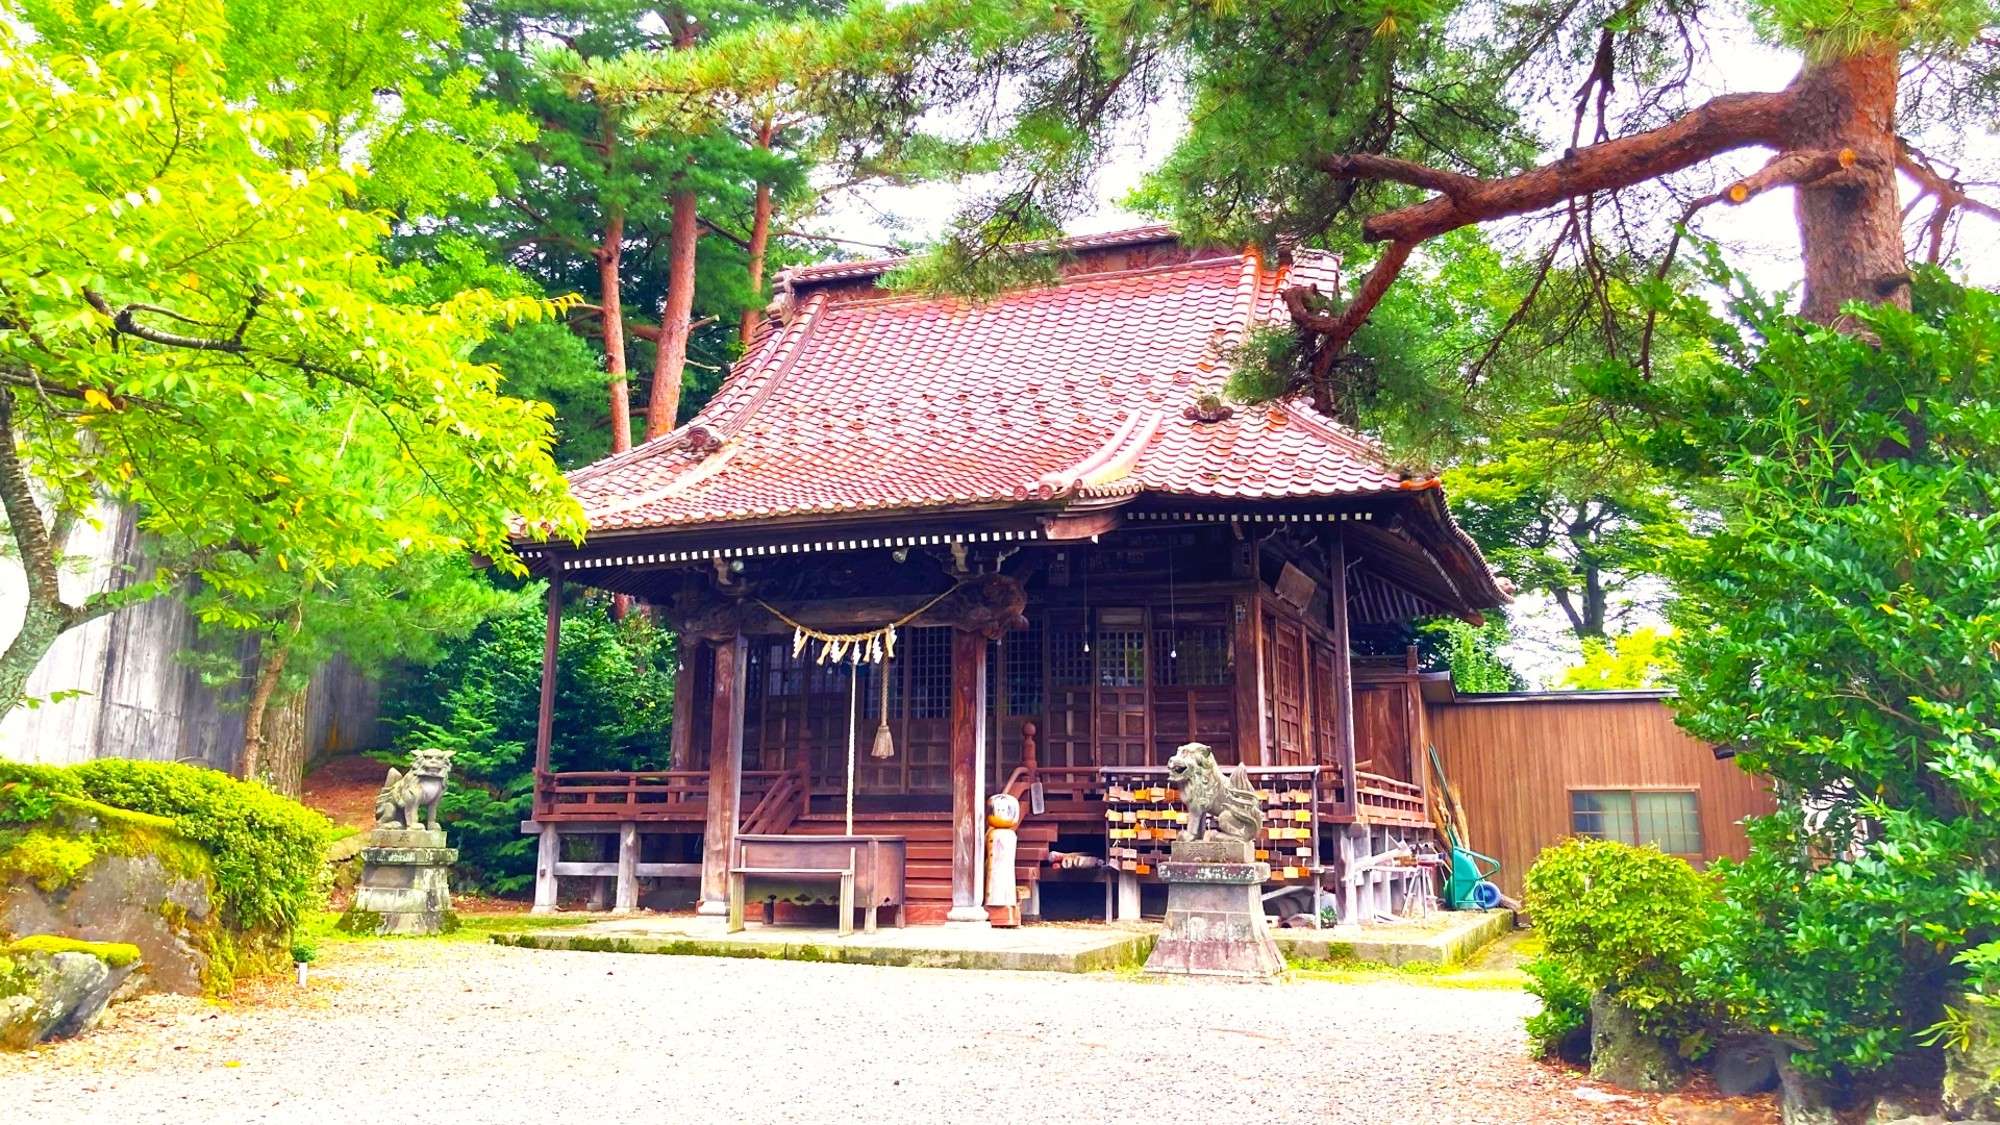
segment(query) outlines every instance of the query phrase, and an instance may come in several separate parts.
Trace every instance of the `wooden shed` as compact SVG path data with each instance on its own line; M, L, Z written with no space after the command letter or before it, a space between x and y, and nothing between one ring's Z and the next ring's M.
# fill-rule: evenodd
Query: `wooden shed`
M1740 858L1748 853L1742 819L1774 809L1767 780L1749 773L1675 725L1665 691L1541 692L1490 694L1451 693L1447 684L1427 684L1426 726L1450 780L1465 805L1471 847L1501 860L1499 883L1507 894L1520 896L1526 871L1540 850L1574 834L1597 835L1639 844L1654 843L1701 866L1718 857Z

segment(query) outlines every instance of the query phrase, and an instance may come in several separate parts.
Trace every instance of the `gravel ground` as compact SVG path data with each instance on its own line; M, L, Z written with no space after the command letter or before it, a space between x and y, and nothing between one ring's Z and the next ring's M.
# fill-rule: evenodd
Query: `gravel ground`
M1270 986L525 950L470 944L387 942L333 947L303 994L286 982L227 1005L153 996L117 1007L98 1033L22 1055L0 1054L0 1120L45 1125L70 1123L363 1121L462 1122L1148 1122L1657 1121L1649 1102L1597 1100L1571 1075L1525 1060L1521 1021L1535 1001L1519 992L1306 981Z

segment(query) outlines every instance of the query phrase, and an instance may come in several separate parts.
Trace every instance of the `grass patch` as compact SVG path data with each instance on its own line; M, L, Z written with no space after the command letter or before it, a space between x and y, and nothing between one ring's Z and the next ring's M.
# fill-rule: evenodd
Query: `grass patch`
M1526 976L1515 969L1484 970L1442 965L1431 962L1414 962L1399 966L1355 959L1325 959L1302 957L1289 960L1288 966L1295 979L1332 981L1342 983L1370 983L1393 982L1451 989L1487 990L1520 990L1526 986Z

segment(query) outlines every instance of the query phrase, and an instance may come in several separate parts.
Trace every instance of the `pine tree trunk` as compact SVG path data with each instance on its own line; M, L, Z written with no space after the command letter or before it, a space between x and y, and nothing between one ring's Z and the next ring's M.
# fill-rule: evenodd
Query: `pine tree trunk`
M302 687L275 698L267 708L264 719L263 743L265 772L269 788L295 800L301 796L308 759L307 730L307 690Z
M1838 324L1840 306L1850 301L1908 305L1908 266L1902 236L1895 168L1899 151L1894 129L1899 69L1896 52L1884 49L1806 67L1793 84L1799 96L1789 122L1793 148L1826 151L1852 150L1856 161L1841 173L1801 185L1795 193L1795 209L1801 240L1805 282L1801 315L1820 323Z
M625 346L620 275L624 221L623 213L614 209L607 218L603 240L596 254L599 273L602 332L610 397L610 448L614 454L630 448L631 423L627 361Z
M690 329L695 280L696 246L698 231L697 198L692 189L680 188L671 195L672 213L669 241L668 286L662 305L645 435L648 440L669 432L676 425Z
M289 648L276 646L267 638L259 647L258 669L251 696L245 708L243 749L238 766L238 774L245 780L255 781L266 778L269 763L265 759L267 712L289 657Z
M747 348L761 321L761 306L756 302L761 298L766 255L773 213L772 186L761 181L757 186L748 252L748 281L754 303L743 312L740 329L740 341ZM767 120L760 128L756 147L767 151L771 148L774 134L773 124Z

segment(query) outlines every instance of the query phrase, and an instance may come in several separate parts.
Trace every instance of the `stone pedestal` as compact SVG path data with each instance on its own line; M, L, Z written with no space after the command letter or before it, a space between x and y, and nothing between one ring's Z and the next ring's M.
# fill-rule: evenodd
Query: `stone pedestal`
M456 849L447 847L443 830L377 828L370 834L368 844L361 852L364 866L354 901L340 927L351 932L422 935L439 933L453 925L448 877L449 867L457 858Z
M1268 865L1254 860L1254 845L1244 840L1177 841L1159 872L1169 886L1165 926L1144 967L1147 973L1264 979L1283 971L1284 961L1268 931L1261 902L1261 887L1269 873Z

